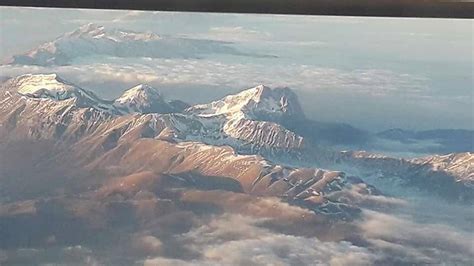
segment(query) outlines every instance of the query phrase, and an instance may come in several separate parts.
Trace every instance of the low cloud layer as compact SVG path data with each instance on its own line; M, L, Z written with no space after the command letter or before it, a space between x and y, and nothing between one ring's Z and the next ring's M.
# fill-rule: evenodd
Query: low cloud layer
M446 225L431 223L428 224L413 222L410 217L399 217L385 213L381 213L372 211L366 211L364 220L360 223L360 227L364 236L369 242L374 250L385 260L393 262L403 263L442 264L446 263L450 265L470 265L474 256L474 235L470 232L463 232Z
M235 214L225 214L214 218L208 223L200 226L181 236L181 240L185 247L200 255L196 258L189 260L177 258L156 257L144 260L144 265L299 265L361 265L426 264L438 264L447 263L451 265L470 265L474 252L472 241L472 235L459 232L450 227L441 225L412 222L409 217L402 218L389 214L365 210L363 219L359 224L362 236L367 245L357 246L347 241L331 242L323 242L314 237L305 237L284 234L267 229L262 226L263 220Z
M99 64L95 63L62 67L14 66L2 66L1 70L3 75L10 76L26 73L34 73L55 72L70 76L76 76L75 80L79 82L98 82L113 81L127 83L151 83L165 85L179 85L186 84L216 86L221 86L229 88L244 88L255 85L264 84L274 87L286 86L299 90L323 93L330 92L342 95L347 93L363 95L370 97L376 97L408 95L420 99L424 97L426 78L407 74L400 74L385 70L369 69L364 69L349 71L305 65L295 65L285 66L277 64L272 66L260 64L225 63L211 60L181 60L144 58L138 59L111 60L111 62ZM104 58L100 61L109 61Z
M350 232L337 231L336 223L318 227L318 218L311 212L282 202L276 198L260 198L238 193L213 191L208 192L190 191L181 197L183 206L193 203L191 210L178 210L144 218L140 222L145 226L136 231L131 229L122 221L122 227L112 227L115 233L102 235L97 243L66 244L53 236L47 237L44 245L35 247L0 250L0 263L54 263L59 261L63 263L89 265L263 265L329 265L333 266L356 265L399 265L426 264L471 265L474 254L473 234L435 221L421 221L419 217L380 211L364 210L361 217L352 223L353 227ZM327 240L307 233L299 234L305 231L315 231L323 236L325 231L332 231L333 239ZM133 204L142 206L154 202L147 199L141 203L137 200L132 200ZM314 219L315 223L298 223L305 216ZM392 207L396 200L389 202L380 199L378 204L387 204ZM221 211L211 211L206 204L210 204ZM399 208L408 208L402 203ZM282 227L273 226L276 224L286 225ZM50 217L54 220L59 217Z
M273 232L260 226L261 220L239 215L230 215L226 214L215 218L209 223L201 226L183 235L184 241L188 247L201 255L199 259L188 261L158 257L146 260L144 265L270 265L312 265L316 264L323 265L370 265L376 257L365 248L355 246L348 242L323 242L315 238L300 237Z

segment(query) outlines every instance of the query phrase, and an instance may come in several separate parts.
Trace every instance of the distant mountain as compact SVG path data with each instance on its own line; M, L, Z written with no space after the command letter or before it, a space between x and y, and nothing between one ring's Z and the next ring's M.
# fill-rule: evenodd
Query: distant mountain
M409 145L416 147L412 149L419 152L432 153L470 152L474 151L474 130L452 129L441 129L421 131L414 131L399 129L390 129L376 134L377 137L381 139L393 142L395 150L397 147L397 142L402 149L411 146Z
M419 158L409 159L397 158L361 151L345 151L336 157L337 162L333 163L333 167L339 164L339 168L346 169L346 165L368 175L377 175L383 178L397 178L400 183L405 185L423 190L431 194L435 194L444 198L457 201L473 203L474 199L473 194L474 184L474 153L469 152L461 153L454 153L443 155L432 155Z
M283 122L283 125L291 130L296 132L304 136L313 143L321 145L331 145L346 146L358 148L365 147L373 140L373 136L368 132L364 130L356 128L350 125L342 123L337 123L321 122L307 119L305 120L288 120Z
M230 54L232 55L266 57L265 55L250 54L236 50L226 42L207 40L183 38L178 38L162 36L152 33L136 32L117 29L108 29L103 26L92 24L84 25L73 31L65 34L50 42L45 43L23 54L13 56L7 63L13 64L30 65L68 65L73 60L77 58L97 55L127 58L136 57L165 58L199 58L207 54Z

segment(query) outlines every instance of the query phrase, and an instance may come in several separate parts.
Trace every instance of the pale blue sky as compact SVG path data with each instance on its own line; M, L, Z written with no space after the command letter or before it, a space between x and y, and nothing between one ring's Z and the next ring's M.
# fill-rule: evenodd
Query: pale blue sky
M2 75L11 75L27 72L59 72L80 85L91 88L106 97L113 97L128 86L140 82L146 82L163 89L169 97L179 97L189 101L202 102L261 83L273 86L290 86L298 93L308 116L318 120L344 122L373 131L396 127L415 129L446 128L474 128L473 91L473 20L398 18L386 18L291 16L153 12L12 8L0 8L0 55L2 59L14 54L22 53L42 43L53 39L86 23L92 22L106 26L141 31L153 31L157 34L229 41L239 50L275 55L279 58L261 58L230 56L211 56L197 60L155 60L146 63L136 60L117 62L102 58L79 63L70 67L37 68L1 67ZM126 65L130 66L123 77L117 74ZM159 78L165 75L175 77L165 81ZM129 74L131 68L136 70L136 75Z

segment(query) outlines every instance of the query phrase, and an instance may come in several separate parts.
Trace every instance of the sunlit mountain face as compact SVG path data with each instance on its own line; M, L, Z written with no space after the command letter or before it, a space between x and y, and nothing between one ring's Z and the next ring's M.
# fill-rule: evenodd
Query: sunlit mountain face
M468 20L293 16L50 9L0 8L1 37L0 94L0 265L472 265L474 256L473 209L474 197L474 115L472 111L472 22Z

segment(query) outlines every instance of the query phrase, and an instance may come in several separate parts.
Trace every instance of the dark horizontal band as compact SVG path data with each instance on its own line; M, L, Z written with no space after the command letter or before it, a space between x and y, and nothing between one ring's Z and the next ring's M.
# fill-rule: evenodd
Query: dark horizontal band
M253 13L294 14L317 15L336 15L369 16L414 17L437 17L460 18L474 18L474 1L410 0L288 0L0 0L0 5L12 6L50 7L73 8L118 9L148 10L179 11L220 12Z

